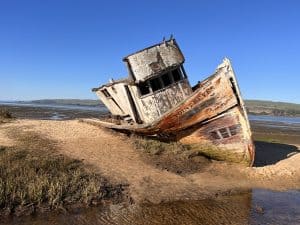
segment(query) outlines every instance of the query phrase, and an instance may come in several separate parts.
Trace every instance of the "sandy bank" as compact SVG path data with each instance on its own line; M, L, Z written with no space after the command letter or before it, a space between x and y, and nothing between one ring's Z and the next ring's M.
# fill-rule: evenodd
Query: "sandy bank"
M5 123L0 126L0 146L14 145L17 135L23 135L27 132L35 132L41 136L53 140L56 144L56 150L60 153L76 159L83 159L86 164L90 165L107 177L113 182L120 183L128 183L130 194L134 201L139 202L149 202L158 203L164 201L168 201L194 199L199 199L213 196L220 193L245 188L259 187L275 189L292 189L299 188L300 184L300 154L298 154L298 147L294 147L294 153L289 152L290 155L284 159L274 164L265 165L261 164L257 167L249 168L244 168L237 165L230 165L226 163L213 161L207 166L191 173L183 174L178 174L156 166L145 159L143 152L135 149L130 138L90 125L81 122L77 120L61 121L37 120L16 120L10 123ZM269 156L273 157L281 152L280 148L272 151L272 146L266 143L265 150L270 153ZM258 151L264 151L264 146ZM265 153L265 157L269 157Z

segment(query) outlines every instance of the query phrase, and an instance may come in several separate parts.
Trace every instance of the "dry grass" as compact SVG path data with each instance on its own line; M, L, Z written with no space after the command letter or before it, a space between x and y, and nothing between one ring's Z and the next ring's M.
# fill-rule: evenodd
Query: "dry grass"
M149 164L153 165L157 168L178 174L184 175L194 173L200 171L204 171L205 168L210 164L210 160L200 154L199 151L191 149L189 146L186 146L178 142L164 142L154 139L150 139L139 137L134 137L133 141L135 148L146 154L142 154L142 158Z
M13 119L13 117L11 113L6 109L4 108L0 108L0 124L6 122L11 121L9 120Z
M79 203L85 205L98 204L105 200L109 200L113 202L118 202L123 201L123 192L127 186L122 184L114 185L110 184L105 178L88 167L81 161L57 154L55 147L56 143L40 136L33 132L27 132L19 131L17 132L11 132L10 136L14 136L19 143L17 147L0 147L0 214L2 209L13 213L18 210L30 206L33 210L41 208L55 209Z
M109 199L115 195L120 195L123 187L114 187L108 183L106 179L97 174L86 171L82 162L78 160L70 159L60 155L50 157L41 153L43 152L29 151L12 148L6 148L0 147L0 209L10 208L12 211L19 206L34 205L38 206L42 205L46 205L53 209L63 205L75 203L84 203L88 204L94 201L100 201L104 199Z
M0 109L0 118L3 119L9 119L13 118L10 112L4 108L5 109Z
M133 137L133 142L136 149L140 149L152 155L159 155L163 153L164 152L172 153L176 154L184 152L189 150L189 148L185 146L178 142L165 142L155 139L146 138L135 136L137 137Z
M57 208L61 206L76 203L82 203L89 204L93 202L99 202L104 199L118 198L122 191L122 186L112 186L102 177L98 174L86 171L81 161L68 158L61 155L45 155L41 152L1 147L0 150L0 209L9 209L13 212L16 207L20 206L33 205L38 206L45 205L53 209Z

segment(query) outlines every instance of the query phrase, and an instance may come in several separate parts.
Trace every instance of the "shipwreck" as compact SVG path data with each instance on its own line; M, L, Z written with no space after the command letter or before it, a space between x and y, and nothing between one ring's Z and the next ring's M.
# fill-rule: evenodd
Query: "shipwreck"
M175 39L170 39L136 52L123 58L128 70L128 78L117 80L113 80L93 90L111 113L110 118L87 119L87 122L99 124L104 127L122 131L126 131L145 136L154 136L169 141L177 141L213 159L239 163L249 166L253 165L255 151L248 119L235 74L229 60L226 57L213 74L206 79L192 87L189 82L188 77L183 66L185 59Z

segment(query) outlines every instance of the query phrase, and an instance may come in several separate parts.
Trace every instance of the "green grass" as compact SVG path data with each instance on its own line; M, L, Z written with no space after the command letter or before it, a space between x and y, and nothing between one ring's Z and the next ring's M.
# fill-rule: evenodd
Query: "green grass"
M262 100L245 100L245 102L246 106L251 107L259 107L274 108L288 110L300 110L300 104L291 103L283 102L266 101Z
M86 170L81 160L76 160L60 155L45 154L43 151L16 149L17 148L0 147L0 209L10 209L12 213L18 207L22 206L33 205L37 207L42 206L46 206L51 209L55 209L61 206L70 205L74 203L80 203L89 204L93 202L99 202L104 199L118 198L122 190L122 186L112 186L100 175Z
M254 114L268 115L283 116L300 116L300 104L298 104L282 102L264 101L260 100L245 100L245 104L247 109L249 113Z
M196 156L203 156L209 159L213 159L223 161L236 162L242 164L249 165L248 159L244 159L244 154L238 154L236 150L228 151L223 151L219 148L213 145L203 144L194 144L184 145L179 142L164 142L154 139L150 139L138 137L135 137L133 142L136 149L140 149L147 153L151 155L158 155L167 154L172 155L177 157L175 158L180 158L183 160L187 160L192 158Z
M256 141L260 141L272 143L278 143L293 144L300 145L300 138L299 134L294 134L276 133L271 133L257 132L253 132L253 139Z

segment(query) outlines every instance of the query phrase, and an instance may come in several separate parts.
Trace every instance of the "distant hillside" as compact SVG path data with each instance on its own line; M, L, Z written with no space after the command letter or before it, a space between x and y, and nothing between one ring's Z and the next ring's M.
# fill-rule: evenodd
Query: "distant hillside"
M42 100L24 101L21 103L29 103L42 104L46 104L51 105L53 104L58 105L70 105L87 106L102 106L103 104L98 100L80 99L40 99Z
M300 104L289 103L283 102L277 102L258 100L245 100L246 107L249 114L259 115L263 115L286 116L299 116L300 118ZM103 106L103 105L99 100L81 99L43 99L41 100L26 101L21 103L48 104L63 105L67 105L90 106Z
M300 116L300 104L289 103L283 102L274 102L270 101L254 100L246 100L245 103L247 110L248 114L263 115L286 116Z

